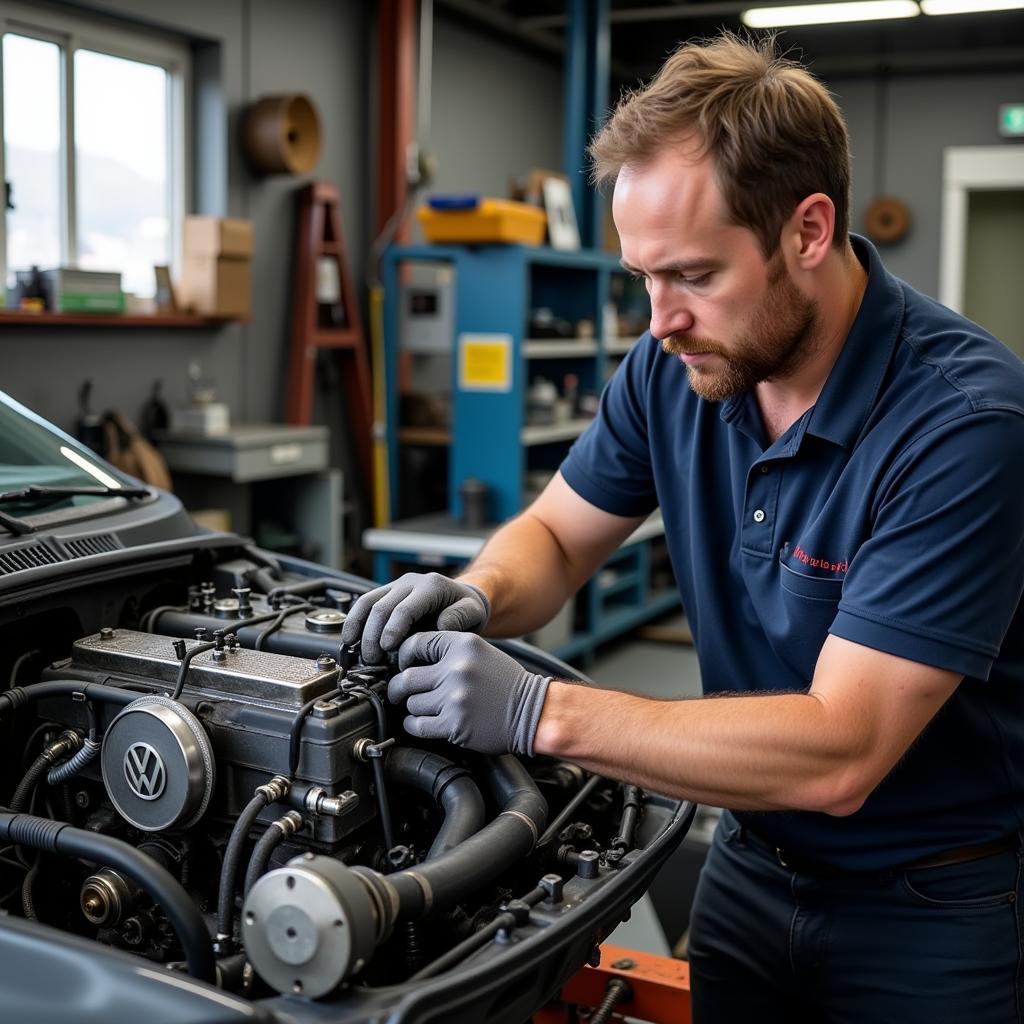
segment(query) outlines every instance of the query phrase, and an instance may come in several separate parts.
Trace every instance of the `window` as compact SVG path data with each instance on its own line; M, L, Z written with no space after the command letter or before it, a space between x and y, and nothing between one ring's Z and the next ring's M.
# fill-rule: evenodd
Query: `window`
M180 227L187 204L185 113L188 87L188 50L183 44L0 0L0 88L2 92L3 145L0 149L0 180L6 181L7 216L0 219L0 278L13 287L16 271L32 267L76 266L86 270L121 271L123 290L145 297L155 293L154 266L179 264Z

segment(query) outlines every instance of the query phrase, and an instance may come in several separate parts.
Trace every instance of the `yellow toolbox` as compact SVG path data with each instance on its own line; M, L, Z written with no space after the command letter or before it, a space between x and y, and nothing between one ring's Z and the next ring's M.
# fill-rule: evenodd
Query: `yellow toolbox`
M546 218L544 211L525 203L511 200L480 197L440 196L431 198L426 205L419 208L417 216L427 241L435 243L517 243L529 245L542 245L545 236Z

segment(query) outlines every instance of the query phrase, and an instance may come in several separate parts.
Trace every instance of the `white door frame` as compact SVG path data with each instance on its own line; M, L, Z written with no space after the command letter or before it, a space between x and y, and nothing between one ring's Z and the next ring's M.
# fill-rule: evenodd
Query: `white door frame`
M968 192L982 190L1024 189L1024 146L1003 146L990 147L949 147L944 152L940 269L940 302L958 312L963 312L968 218Z

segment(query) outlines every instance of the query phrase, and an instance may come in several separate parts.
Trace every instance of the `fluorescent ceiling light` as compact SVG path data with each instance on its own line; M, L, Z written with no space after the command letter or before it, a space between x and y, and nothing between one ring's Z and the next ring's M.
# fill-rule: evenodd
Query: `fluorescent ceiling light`
M922 0L921 7L926 15L943 15L977 13L1024 9L1024 0Z
M787 26L869 21L915 17L921 13L918 4L912 0L849 0L849 2L815 3L778 7L751 8L741 13L741 19L746 26L752 28L766 28ZM957 0L963 4L969 0ZM991 0L998 3L1006 0Z

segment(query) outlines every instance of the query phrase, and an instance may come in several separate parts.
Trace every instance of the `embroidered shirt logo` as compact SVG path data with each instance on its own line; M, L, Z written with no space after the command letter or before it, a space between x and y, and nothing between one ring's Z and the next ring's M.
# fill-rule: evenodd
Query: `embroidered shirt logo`
M791 557L813 568L817 568L834 573L845 575L848 569L848 560L844 559L836 561L809 555L798 543L790 552Z

